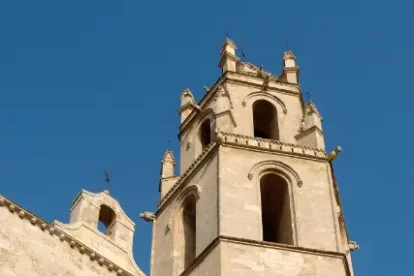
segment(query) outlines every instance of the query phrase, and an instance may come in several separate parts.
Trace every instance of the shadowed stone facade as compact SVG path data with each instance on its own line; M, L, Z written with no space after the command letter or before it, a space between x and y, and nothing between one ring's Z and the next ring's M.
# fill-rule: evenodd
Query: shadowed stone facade
M276 76L248 62L240 62L237 56L235 43L227 38L222 48L220 61L221 75L213 85L205 88L206 95L197 103L190 89L186 88L181 95L179 139L180 147L179 174L175 174L176 161L172 151L166 151L162 159L159 185L160 199L156 212L142 212L139 217L153 224L150 276L216 276L225 275L326 276L353 276L350 252L358 248L356 243L349 240L332 164L340 151L340 146L327 155L322 128L322 118L313 102L304 102L299 82L299 71L294 54L289 50L284 53L282 74ZM56 221L50 225L4 197L0 197L0 275L15 276L74 275L120 275L137 276L144 275L133 259L132 248L135 224L123 211L118 202L106 191L95 194L82 190L72 204L70 222L66 224ZM98 230L99 221L107 227L104 233Z

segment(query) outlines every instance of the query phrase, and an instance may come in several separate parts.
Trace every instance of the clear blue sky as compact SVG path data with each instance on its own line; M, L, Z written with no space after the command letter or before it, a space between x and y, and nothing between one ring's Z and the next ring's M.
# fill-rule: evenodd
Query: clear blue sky
M280 73L285 40L294 52L301 67L301 84L311 95L323 117L328 151L340 144L344 150L334 163L351 238L361 244L361 250L352 253L356 275L409 275L412 270L410 247L414 246L412 205L413 181L411 176L413 124L412 116L414 47L412 1L199 1L81 0L61 1L50 0L34 1L0 1L0 190L9 198L46 220L68 221L71 201L82 188L97 192L104 189L102 167L109 168L112 178L111 192L137 224L134 247L135 260L146 273L149 269L151 225L138 219L136 214L145 210L155 211L159 197L157 193L161 158L165 149L172 149L178 158L177 132L179 123L177 110L181 93L187 82L198 100L203 94L203 85L212 85L219 75L219 53L226 29L237 44L244 46L247 60L262 66L269 72Z

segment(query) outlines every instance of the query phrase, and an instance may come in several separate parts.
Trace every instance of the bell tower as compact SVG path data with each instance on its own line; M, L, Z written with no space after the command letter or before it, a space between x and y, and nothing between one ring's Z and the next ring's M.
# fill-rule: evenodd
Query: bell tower
M221 77L206 92L202 99L196 102L190 89L185 89L181 97L179 137L180 145L179 175L174 175L175 160L172 152L167 151L163 157L159 190L161 197L155 214L142 214L143 218L153 223L153 235L151 259L151 276L173 275L293 275L348 276L353 275L350 252L358 247L355 242L349 240L331 162L339 155L340 147L327 155L325 149L322 118L313 102L304 103L299 82L299 67L293 51L286 51L283 56L281 75L276 75L250 63L238 60L235 42L226 38L220 54Z

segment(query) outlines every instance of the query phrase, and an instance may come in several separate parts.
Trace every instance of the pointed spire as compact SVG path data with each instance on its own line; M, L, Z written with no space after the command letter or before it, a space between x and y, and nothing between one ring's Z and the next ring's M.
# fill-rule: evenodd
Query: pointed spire
M174 156L172 151L166 150L161 161L161 178L165 178L172 177L174 176L175 160Z
M172 151L168 150L167 149L164 153L163 157L161 162L163 163L167 163L167 162L171 163L175 165L175 159Z

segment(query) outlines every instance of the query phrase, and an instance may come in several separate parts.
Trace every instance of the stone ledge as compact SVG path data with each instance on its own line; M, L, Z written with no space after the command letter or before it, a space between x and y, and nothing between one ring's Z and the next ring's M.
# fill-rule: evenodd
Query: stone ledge
M71 248L75 250L77 248L80 254L85 254L89 255L91 261L97 260L99 265L107 267L108 270L119 276L136 276L126 271L125 271L120 267L106 258L101 255L66 233L34 215L18 205L0 195L0 208L7 208L11 213L15 213L22 219L28 220L34 227L39 227L46 234L47 231L52 236L54 235L58 237L61 242L66 242Z
M275 152L282 152L319 159L326 160L326 154L325 150L294 144L282 142L280 141L261 138L237 134L223 132L219 132L219 136L218 138L222 144L235 145L241 145L246 147Z
M328 251L316 249L305 248L296 246L275 243L248 239L226 236L218 236L203 250L189 266L189 267L182 272L179 276L185 276L190 275L193 270L202 262L217 245L221 242L226 242L242 244L278 249L286 251L297 252L321 256L326 256L330 257L339 258L343 261L345 268L347 276L352 276L351 272L349 269L349 264L346 255L342 253L332 251Z

